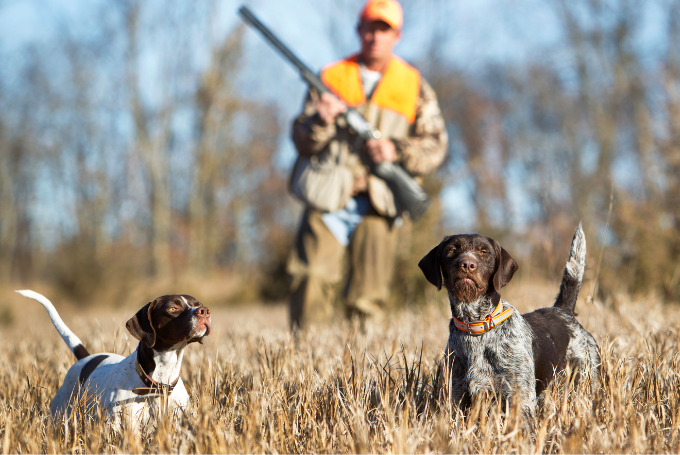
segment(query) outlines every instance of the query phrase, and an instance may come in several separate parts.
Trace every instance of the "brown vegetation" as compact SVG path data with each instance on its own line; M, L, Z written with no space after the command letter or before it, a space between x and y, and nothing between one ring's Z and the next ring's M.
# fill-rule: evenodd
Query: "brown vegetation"
M654 300L634 301L619 295L619 306L603 308L579 300L580 322L594 334L602 350L605 386L593 394L582 385L555 382L538 409L536 445L522 434L514 411L504 417L493 400L480 400L466 416L439 396L444 385L436 380L436 365L447 337L448 309L436 298L428 309L395 312L383 327L370 327L364 336L345 323L310 328L295 346L286 328L283 307L214 309L214 331L203 346L191 346L185 357L182 376L191 392L191 405L185 414L159 421L156 428L147 428L141 436L125 431L121 434L110 433L102 423L79 414L67 421L50 421L48 405L73 358L42 314L3 330L0 358L0 443L3 453L181 452L196 453L221 452L352 452L579 453L676 452L680 444L680 354L680 311ZM100 314L101 328L94 320L95 313L64 316L92 351L127 353L135 346L122 328L126 313ZM519 283L509 285L506 295L524 312L552 301L557 284Z
M560 273L561 264L555 262L556 252L581 218L591 245L603 245L611 195L613 204L601 277L600 297L612 300L621 289L640 294L653 292L667 301L677 302L680 298L680 209L677 200L680 189L680 116L680 39L680 7L676 2L648 1L557 0L551 3L563 41L518 64L489 64L477 72L444 63L443 48L434 41L430 55L423 65L439 96L445 118L451 123L452 152L450 164L442 173L446 185L465 181L475 216L474 230L490 235L518 252L521 264L531 264L536 272L554 279ZM641 35L653 24L658 34L655 42L645 42ZM529 213L525 229L518 226L517 210ZM442 18L442 40L451 39L445 22ZM652 9L660 13L661 21L651 21Z
M425 183L435 202L422 221L402 227L394 292L396 311L385 327L373 327L363 336L344 323L310 329L294 346L283 307L226 307L223 303L285 299L287 284L283 266L299 208L286 191L286 171L274 166L272 157L288 127L277 110L241 86L245 32L237 28L226 34L217 33L218 2L178 2L172 9L134 0L103 5L91 19L93 32L76 38L65 28L50 44L27 47L12 62L14 72L0 72L0 328L0 446L3 452L496 452L677 452L680 448L679 344L680 310L669 303L680 299L680 4L663 0L558 0L549 3L564 40L522 62L485 63L472 69L447 62L441 44L451 27L447 16L439 15L429 54L416 64L436 89L449 128L451 149L448 163ZM524 311L551 303L558 288L537 283L559 277L573 229L582 218L589 243L588 283L577 308L583 325L595 335L603 351L606 386L596 394L571 384L555 383L538 411L537 444L518 433L514 413L503 419L494 403L482 402L465 416L440 398L435 372L447 334L448 312L435 293L416 268L417 261L445 234L462 229L456 201L442 201L452 210L451 219L442 219L441 190L456 185L465 186L475 219L469 229L497 238L522 266L506 295ZM143 436L110 434L100 422L79 416L68 422L48 420L48 404L73 359L39 310L11 297L12 283L35 287L56 302L71 302L77 310L63 316L92 350L128 353L133 346L122 329L125 318L150 298L170 292L191 293L214 309L215 330L205 345L189 349L182 375L193 392L189 413L162 421ZM348 30L337 21L363 2L347 0L319 11L339 52L346 50L354 18ZM656 9L662 45L653 52L641 45L648 8ZM268 48L258 75L277 84L283 64ZM445 8L448 2L403 1L405 11ZM603 250L599 291L592 286ZM606 245L604 241L611 196L614 200ZM525 214L516 216L518 199Z
M285 299L287 288L284 265L300 207L286 191L287 165L274 155L287 134L289 118L253 92L252 87L278 86L277 103L293 104L279 74L286 65L261 39L239 27L220 33L221 2L181 2L173 9L132 0L94 8L91 33L71 34L65 26L48 45L38 43L15 52L14 72L0 72L0 283L38 283L54 288L54 295L85 304L118 301L112 296L142 286L227 277L232 286L223 292L223 300ZM427 184L435 203L425 219L402 230L395 298L408 305L423 301L425 285L414 264L446 233L471 230L495 237L513 253L527 273L554 280L562 269L556 259L581 218L593 252L602 247L610 199L614 199L599 289L601 299L614 299L619 289L641 295L652 293L668 302L677 302L680 290L680 214L677 202L680 191L680 6L664 0L556 0L543 6L563 38L521 61L478 62L470 66L448 61L445 44L474 31L464 27L452 29L447 2L403 2L407 18L403 40L432 29L430 49L413 62L436 89L452 140L449 161ZM346 0L316 9L337 55L327 55L326 62L354 49L353 20L363 1ZM644 40L653 13L663 21L654 24L658 44ZM443 200L441 191L455 186L467 201ZM415 19L428 12L437 19L424 25ZM467 220L457 213L463 206L472 214Z

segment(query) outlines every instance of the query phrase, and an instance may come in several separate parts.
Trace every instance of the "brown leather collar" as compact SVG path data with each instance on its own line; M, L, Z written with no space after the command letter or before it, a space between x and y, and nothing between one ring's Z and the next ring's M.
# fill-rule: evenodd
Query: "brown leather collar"
M171 394L179 380L181 376L181 366L177 379L171 383L168 384L155 381L144 371L140 364L137 356L136 355L135 362L136 371L146 387L140 387L132 389L132 392L138 395L147 395L152 393L159 394Z

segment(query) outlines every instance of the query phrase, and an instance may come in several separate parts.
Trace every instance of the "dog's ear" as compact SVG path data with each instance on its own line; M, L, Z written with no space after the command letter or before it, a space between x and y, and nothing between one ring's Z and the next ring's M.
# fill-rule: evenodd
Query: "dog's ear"
M148 303L143 307L131 318L127 321L126 326L127 329L133 337L144 343L151 348L155 345L156 339L156 334L151 319L151 314L155 301Z
M496 259L496 267L492 279L494 291L500 299L500 292L501 288L507 285L519 268L518 264L500 244L494 239L487 237L493 246L495 251Z
M440 291L442 286L442 275L440 266L442 245L444 245L451 236L447 236L434 248L426 255L422 258L418 264L428 281L439 289Z

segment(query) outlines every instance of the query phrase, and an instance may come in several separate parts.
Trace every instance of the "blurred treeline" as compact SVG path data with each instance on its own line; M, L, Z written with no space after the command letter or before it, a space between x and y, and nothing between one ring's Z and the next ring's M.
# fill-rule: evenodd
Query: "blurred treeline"
M235 27L225 36L214 33L217 2L173 2L171 8L133 0L103 4L89 34L75 38L65 26L56 42L38 43L22 50L22 63L0 72L0 283L46 283L75 302L112 301L136 286L155 285L170 292L179 282L190 289L212 289L212 295L233 300L283 299L288 291L284 267L300 207L287 193L287 170L276 166L272 158L290 127L275 105L244 97L239 87L244 56L244 27ZM448 39L445 20L415 63L436 89L451 136L449 160L426 184L438 197L425 218L403 228L394 296L406 303L422 301L424 282L415 264L445 234L465 229L496 237L519 260L524 276L554 279L561 273L573 229L582 218L589 240L589 272L594 278L613 200L599 278L601 298L615 297L617 292L655 293L669 302L680 298L680 71L680 2L661 0L547 0L563 38L551 59L530 58L519 63L490 63L472 71L448 61L442 43ZM469 198L469 220L444 215L439 199L453 187ZM650 8L655 9L664 38L652 56L641 46ZM330 25L340 7L358 11L363 1L346 0L328 8ZM406 15L423 3L403 0ZM456 208L456 201L446 200L444 206ZM329 25L331 39L340 31ZM406 22L410 28L431 26Z

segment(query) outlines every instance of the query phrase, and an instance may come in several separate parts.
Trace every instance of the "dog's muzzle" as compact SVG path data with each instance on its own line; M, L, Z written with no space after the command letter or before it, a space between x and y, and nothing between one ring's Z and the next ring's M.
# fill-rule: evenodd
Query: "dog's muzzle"
M202 306L196 310L195 315L197 319L196 324L196 329L193 336L201 331L201 329L204 329L204 333L200 337L209 336L211 329L211 321L210 308Z
M477 299L481 291L475 279L468 274L461 274L455 277L454 278L451 291L460 300L468 302Z

